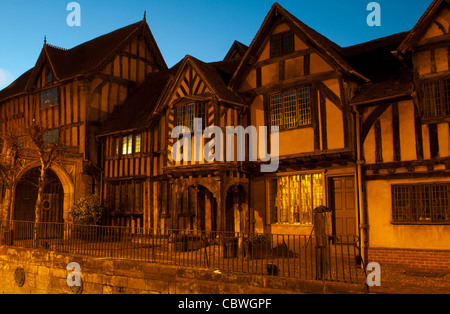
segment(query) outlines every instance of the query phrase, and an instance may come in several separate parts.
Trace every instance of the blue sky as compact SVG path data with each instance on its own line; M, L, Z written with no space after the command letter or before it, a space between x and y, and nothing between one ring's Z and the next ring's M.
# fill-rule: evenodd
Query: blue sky
M81 7L81 27L69 27L65 21L70 12L65 9L72 0L1 0L0 8L0 89L5 87L24 72L33 67L42 48L45 34L50 44L69 49L84 42L140 20L147 10L147 21L154 36L169 67L174 65L188 53L206 62L222 60L235 39L249 46L274 1L265 0L222 0L218 1L200 0L189 1L183 0L135 0L121 1L77 0ZM319 1L301 0L278 0L279 4L305 23L341 46L345 47L411 29L433 0L377 0L381 7L381 27L369 27L366 22L368 14L367 5L373 0L323 0Z

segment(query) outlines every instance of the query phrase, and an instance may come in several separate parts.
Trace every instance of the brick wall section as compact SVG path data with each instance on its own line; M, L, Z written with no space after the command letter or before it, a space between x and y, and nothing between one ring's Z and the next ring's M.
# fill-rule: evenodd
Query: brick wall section
M400 266L407 269L432 272L450 272L450 251L444 250L428 250L406 249L378 248L368 248L368 262L376 262L383 266L383 265L390 266Z
M46 250L38 250L4 247L0 246L0 294L59 294L70 293L66 279L69 272L65 269L70 262L80 263L83 286L83 294L137 294L141 293L152 294L258 294L269 293L273 294L300 293L366 293L366 287L362 285L291 279L263 276L226 273L219 274L209 270L191 269L124 260L99 259L60 253ZM14 277L15 270L19 267L23 268L25 272L25 284L20 288L16 283Z

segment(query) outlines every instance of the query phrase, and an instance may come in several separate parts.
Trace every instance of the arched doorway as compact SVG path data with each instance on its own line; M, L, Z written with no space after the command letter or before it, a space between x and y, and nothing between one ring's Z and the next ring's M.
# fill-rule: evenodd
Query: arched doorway
M38 192L38 182L40 174L40 168L33 168L23 175L16 186L15 191L15 200L14 205L13 220L20 221L26 221L31 222L35 221L35 208ZM64 191L60 180L53 170L49 169L46 173L46 184L44 188L44 194L42 206L41 222L56 223L64 222L64 211L63 207L64 203Z
M177 225L179 229L209 231L217 231L217 203L211 192L206 187L199 185L194 185L186 188L177 196Z

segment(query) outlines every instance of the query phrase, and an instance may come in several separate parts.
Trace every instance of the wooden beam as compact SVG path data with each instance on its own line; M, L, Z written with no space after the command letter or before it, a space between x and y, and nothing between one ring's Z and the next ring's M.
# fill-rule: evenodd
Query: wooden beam
M361 137L363 143L373 125L378 118L388 109L391 104L389 103L385 103L378 106L377 107L364 121L362 125L361 132Z
M318 81L326 80L334 78L337 78L341 75L335 71L328 71L320 73L291 79L287 79L282 82L275 82L271 83L259 88L252 90L256 95L266 95L270 93L278 92L282 90L288 90L297 88L301 85L305 85L312 84Z
M400 145L401 145L400 141L399 120L399 114L398 103L393 103L392 106L392 117L393 137L393 141L394 157L394 161L400 161L401 159L401 150Z
M291 59L297 58L297 57L309 55L312 51L309 49L306 49L302 50L298 50L290 54L274 58L272 58L262 61L258 62L253 65L253 69L259 68L272 64L277 63L281 61L285 61Z
M327 120L326 101L325 97L322 92L321 90L320 93L320 111L321 123L322 143L322 150L327 150L328 148L327 129Z
M382 144L381 125L379 118L375 123L374 125L375 129L375 158L377 163L383 163L382 148Z
M429 130L429 134L430 152L430 157L433 158L438 158L439 156L439 146L438 139L437 124L429 124L428 126Z
M329 100L341 110L343 109L342 106L341 99L330 89L323 83L321 82L315 82L316 85L319 89Z
M99 78L105 81L128 87L132 87L136 85L137 84L133 81L126 79L125 79L99 72L97 75Z

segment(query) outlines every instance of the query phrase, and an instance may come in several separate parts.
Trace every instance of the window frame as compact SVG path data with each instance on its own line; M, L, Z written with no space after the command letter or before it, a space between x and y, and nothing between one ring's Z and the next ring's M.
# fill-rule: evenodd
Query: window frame
M43 89L40 93L40 104L41 108L46 108L54 106L59 105L60 98L58 86L44 90ZM48 104L45 102L49 101L49 103ZM51 96L48 99L47 96Z
M199 131L204 131L208 126L207 118L207 114L208 106L209 102L190 102L186 103L175 106L174 110L174 114L176 121L176 126L184 126L188 128L190 132ZM194 120L199 118L203 119L202 120L202 129L200 130L194 128ZM194 108L190 108L191 105ZM181 116L180 114L181 110L182 112Z
M423 225L430 224L450 224L450 209L447 215L448 216L447 220L436 218L438 214L442 215L443 213L439 212L450 206L450 182L429 182L425 183L405 184L391 184L391 223L400 225L417 224ZM434 188L442 188L442 186L446 188L447 199L445 200L435 198L435 192ZM407 192L407 196L402 199L396 193L395 189L404 189L403 192ZM408 205L401 208L400 204L402 200L408 201ZM398 216L400 216L399 211L403 211L403 216L407 216L403 219L399 219ZM424 204L427 203L424 207L428 207L428 211L426 208L418 208L419 204ZM429 217L425 216L427 210ZM423 198L426 194L427 198ZM435 203L439 201L439 205Z
M286 31L281 33L273 34L270 39L269 43L270 47L270 58L274 58L281 57L288 55L294 52L295 52L295 39L294 32L290 30L291 31ZM276 47L279 48L279 52L276 52L274 45L275 45L275 41L279 39L280 39L279 43L280 47ZM290 42L289 46L287 45L288 41L287 42L288 35L289 37Z
M108 213L113 214L143 214L144 210L144 194L145 180L141 179L134 179L130 180L122 180L110 181L107 188L108 192ZM136 198L139 196L139 199ZM132 204L129 202L132 201Z
M286 130L290 130L299 128L312 127L314 123L314 113L313 106L316 106L316 101L313 96L315 91L312 85L308 84L309 85L304 85L293 88L284 89L276 92L271 93L266 96L266 109L268 112L267 118L268 117L267 125L270 127L272 126L276 127L278 126L280 131ZM287 126L286 119L286 94L293 91L295 91L296 102L295 107L295 126ZM280 113L277 114L281 116L282 125L275 125L273 125L273 110L272 97L280 95L279 99L281 100L280 109L279 107ZM300 103L299 95L301 90L309 89L309 102L307 108L304 103ZM300 119L300 109L303 111L307 111L304 115L302 119ZM300 121L305 121L305 116L308 118L306 123L300 124Z
M136 154L142 154L143 150L143 133L137 133L135 134L131 134L125 135L118 137L114 137L113 142L111 155L116 157L121 156L132 156ZM128 141L125 146L125 140ZM139 146L137 144L139 138Z
M450 75L440 76L441 77L429 78L420 80L420 95L421 111L421 115L424 120L429 120L450 118ZM440 113L428 113L432 108L428 102L430 101L427 95L427 91L426 84L433 84L437 83L439 97L435 98L439 99ZM448 86L447 91L445 86ZM448 81L447 85L446 85L446 81ZM434 110L437 111L437 109Z
M267 203L269 207L269 215L270 219L267 223L278 225L292 225L305 227L309 227L313 226L313 209L319 206L326 204L326 181L325 173L322 171L309 172L287 173L268 178L268 184L274 184L275 189L270 192L270 187L268 193L273 193L273 195L269 195L269 200ZM302 221L302 208L308 205L304 203L305 198L301 197L305 194L302 188L302 176L309 176L309 189L307 195L311 205L308 222ZM287 198L289 203L285 209L278 205L281 203L280 182L283 178L289 178L288 181L289 190ZM292 197L291 188L291 178L298 176L299 177L298 186L298 192L294 194L298 197L296 205L291 205L299 207L296 213L292 208L292 218L290 211ZM315 191L317 191L314 182L314 176L320 174L321 178L320 192L320 198L319 204L315 204L317 200ZM282 216L286 217L285 221L282 221ZM287 211L284 215L280 212ZM298 218L296 218L296 214L298 214ZM273 209L271 206L273 203Z

